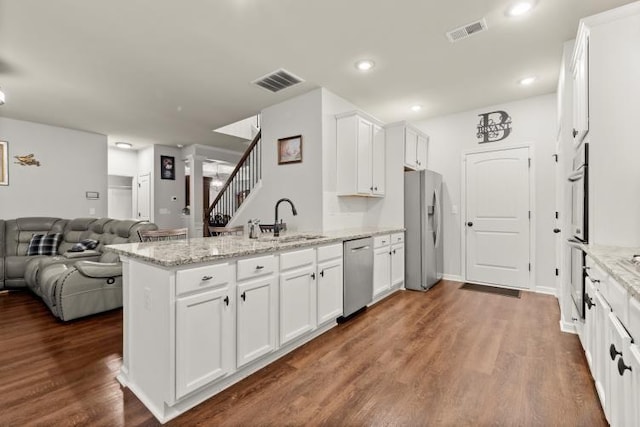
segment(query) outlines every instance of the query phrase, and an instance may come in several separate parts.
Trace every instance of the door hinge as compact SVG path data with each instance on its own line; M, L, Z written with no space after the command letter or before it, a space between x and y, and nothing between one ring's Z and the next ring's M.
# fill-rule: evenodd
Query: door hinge
M531 158L528 158L528 166L530 169L531 165Z
M559 213L557 210L555 213L555 219L559 219Z
M555 276L559 276L559 270L557 267L555 270Z
M528 267L528 271L531 271L531 265L529 262Z

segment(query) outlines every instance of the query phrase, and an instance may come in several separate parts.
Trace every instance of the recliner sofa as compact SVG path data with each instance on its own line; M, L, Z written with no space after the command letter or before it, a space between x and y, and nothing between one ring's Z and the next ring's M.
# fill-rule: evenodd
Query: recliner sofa
M55 316L65 321L116 308L122 307L122 270L118 255L102 251L105 245L140 241L138 231L158 229L155 224L141 221L87 218L67 219L40 217L31 217L9 220L0 220L0 289L29 289L43 300ZM51 234L62 233L62 239L55 256L39 255L26 255L30 240L34 234ZM95 250L77 253L69 252L73 245L84 239L92 239L99 242Z

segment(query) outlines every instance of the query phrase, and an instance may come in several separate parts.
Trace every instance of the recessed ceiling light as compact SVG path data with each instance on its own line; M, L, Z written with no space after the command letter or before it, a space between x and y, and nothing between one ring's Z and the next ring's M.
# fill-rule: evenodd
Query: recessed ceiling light
M533 84L536 80L537 78L534 76L528 76L530 77L526 77L519 80L518 83L523 86L527 86Z
M532 9L534 5L533 1L521 1L511 5L506 12L508 16L514 17L524 15Z
M179 148L183 148L185 146L182 144L177 144L178 149Z
M371 60L361 60L355 63L355 65L358 70L365 72L371 70L375 65L375 63Z
M421 110L422 110L423 107L421 105L415 104L417 105L413 105L411 108L412 111L417 112Z
M120 148L126 149L130 149L132 148L132 144L131 143L123 142L116 142L115 145Z

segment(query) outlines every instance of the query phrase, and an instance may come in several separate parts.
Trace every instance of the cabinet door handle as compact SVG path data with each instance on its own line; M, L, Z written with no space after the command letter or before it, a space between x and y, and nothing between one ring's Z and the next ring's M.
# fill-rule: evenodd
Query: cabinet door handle
M243 292L241 295L241 299L244 301L246 301L246 292Z
M324 277L324 271L323 269L320 273L320 276L323 277Z
M588 294L585 294L585 303L587 306L590 311L591 309L591 308L595 306L592 299Z
M576 129L573 129L572 134L574 139L577 135L578 133L578 131Z
M315 280L316 279L316 275L317 274L313 273L311 275L312 280Z
M259 270L264 269L264 266L260 265L257 265L256 268L256 270Z
M389 255L392 255L393 252L391 251L389 251Z
M392 251L394 255L396 254L396 250L395 249Z
M207 276L203 276L201 280L204 281L208 281L212 279L214 277L210 276L206 275Z
M620 376L623 376L626 369L627 370L632 371L632 370L631 366L626 366L622 357L618 360L618 365L617 365Z
M377 191L378 189L377 185L375 188L374 186L374 190Z
M226 296L223 301L224 301L227 306L229 305L229 298L230 297Z
M591 269L591 267L587 266L583 266L583 270L587 271Z
M618 355L622 356L622 353L617 351L614 344L611 344L610 347L609 351L612 362Z

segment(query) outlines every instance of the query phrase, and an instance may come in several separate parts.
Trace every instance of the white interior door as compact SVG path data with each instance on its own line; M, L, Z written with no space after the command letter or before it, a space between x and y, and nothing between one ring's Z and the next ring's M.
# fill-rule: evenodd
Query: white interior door
M529 212L529 149L526 147L514 149L466 154L466 277L468 281L524 288L529 288L529 253L530 235Z
M139 220L145 220L150 221L150 177L149 173L144 175L140 175L138 181L137 216Z

